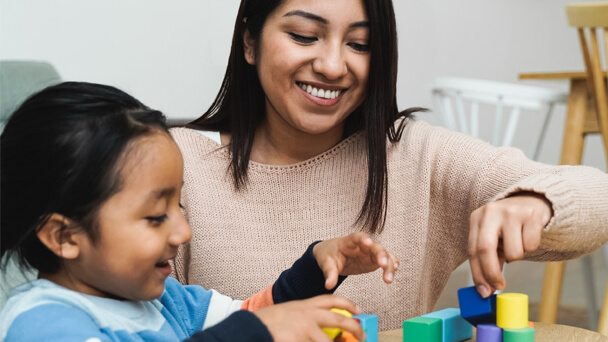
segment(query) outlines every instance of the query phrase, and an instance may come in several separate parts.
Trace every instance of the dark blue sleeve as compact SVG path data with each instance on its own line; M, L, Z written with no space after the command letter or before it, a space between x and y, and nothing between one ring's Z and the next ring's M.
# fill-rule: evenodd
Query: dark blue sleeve
M224 320L217 324L203 331L198 332L192 335L186 342L220 342L237 341L260 342L272 342L273 338L265 325L251 312L242 310L234 313Z
M333 293L337 288L346 278L346 276L339 276L337 286L333 289L328 291L325 287L325 278L312 252L315 245L322 241L317 241L310 245L302 257L295 262L291 268L283 272L274 284L272 289L273 301L276 304L292 300L296 300L310 298L317 295Z

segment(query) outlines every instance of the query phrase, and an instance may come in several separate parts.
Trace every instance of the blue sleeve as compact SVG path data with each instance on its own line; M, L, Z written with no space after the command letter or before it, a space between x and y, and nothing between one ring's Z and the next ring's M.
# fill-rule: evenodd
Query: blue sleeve
M312 252L315 245L321 241L317 241L310 245L302 257L295 262L291 268L283 272L273 286L272 291L273 301L276 304L292 300L297 300L309 298L317 295L333 293L337 288L346 278L346 276L339 276L338 282L335 288L328 290L325 287L325 278Z
M102 341L109 341L108 336L101 332L91 317L83 311L77 308L58 304L44 304L33 308L20 314L12 323L8 331L4 341L9 342L15 341L24 342L54 341L71 342L82 342L94 337L98 338Z
M168 323L174 327L174 330L182 330L187 337L202 329L209 307L210 302L212 295L212 291L204 289L203 287L196 285L183 285L173 278L169 277L165 283L165 291L160 300L164 307L163 316L167 319Z
M272 342L273 338L265 325L251 312L241 310L234 313L218 324L203 331L198 332L191 336L186 342L220 342L237 341L260 342Z

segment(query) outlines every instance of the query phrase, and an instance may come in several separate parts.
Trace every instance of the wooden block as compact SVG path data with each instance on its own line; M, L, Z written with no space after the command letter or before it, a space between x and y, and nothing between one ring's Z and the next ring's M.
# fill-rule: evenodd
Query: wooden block
M367 338L364 342L378 342L378 316L369 314L360 314L358 315L354 315L353 318L358 320L363 329L367 336Z
M456 308L448 308L433 312L420 316L422 317L437 318L442 320L442 342L457 342L469 339L472 337L472 325L464 319L462 318L460 309Z
M437 318L421 317L414 317L403 322L403 342L442 342L442 320Z
M496 325L504 329L523 329L528 327L528 296L520 293L503 293L498 295L497 296L497 316Z
M476 332L476 342L503 342L503 330L494 324L478 324Z
M479 294L474 286L458 289L458 295L459 303L462 317L475 326L479 324L496 324L496 295L492 294L489 298L484 298Z
M503 342L534 342L535 329L527 327L523 329L503 329Z

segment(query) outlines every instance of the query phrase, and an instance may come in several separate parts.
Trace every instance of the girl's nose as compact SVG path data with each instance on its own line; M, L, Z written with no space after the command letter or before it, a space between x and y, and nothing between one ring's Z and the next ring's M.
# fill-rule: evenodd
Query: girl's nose
M169 244L174 246L178 246L191 240L192 234L191 229L188 223L180 211L176 220L171 228L171 232L169 238Z
M329 80L336 80L346 75L348 70L340 43L332 43L324 45L319 54L313 61L312 66L314 72L322 75Z

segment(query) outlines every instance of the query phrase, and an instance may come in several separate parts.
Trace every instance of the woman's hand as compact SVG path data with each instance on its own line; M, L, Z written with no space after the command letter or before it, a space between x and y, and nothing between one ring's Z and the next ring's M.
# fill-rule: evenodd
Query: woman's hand
M331 311L330 308L337 308L349 311L353 314L357 314L361 312L354 303L345 298L333 295L321 295L306 300L292 301L266 307L253 312L267 327L275 341L304 341L331 342L332 340L320 329L325 328L338 328L351 333L360 341L364 342L365 338L361 325L353 319Z
M527 192L523 192L501 200L487 204L475 210L470 217L470 227L468 245L469 261L474 282L478 291L484 298L489 296L496 290L502 290L507 284L501 272L505 261L510 262L522 259L525 253L536 251L540 244L542 231L553 215L551 204L543 195Z
M384 270L383 278L386 283L391 283L394 277L394 273L397 269L399 265L399 261L393 254L388 252L380 243L374 242L368 234L362 233L354 233L347 236L323 241L314 246L313 253L319 266L323 272L326 280L325 286L328 290L333 288L337 285L338 275L352 275L366 273L373 271L380 267Z

